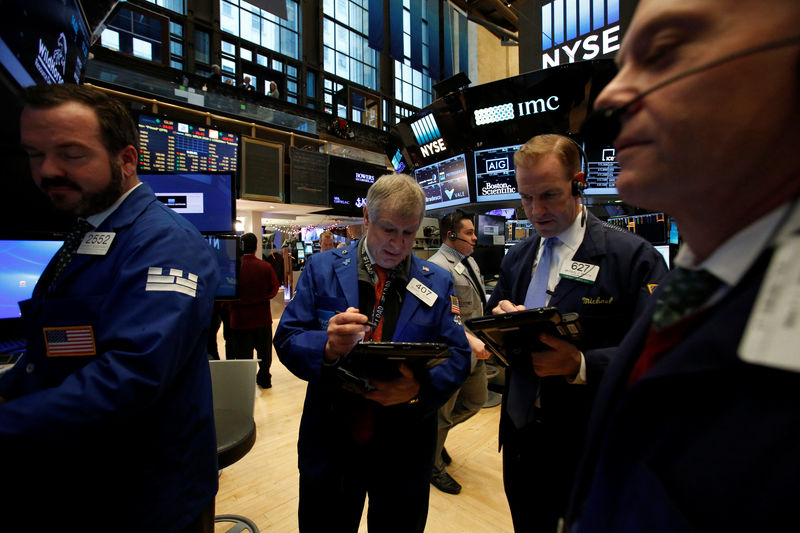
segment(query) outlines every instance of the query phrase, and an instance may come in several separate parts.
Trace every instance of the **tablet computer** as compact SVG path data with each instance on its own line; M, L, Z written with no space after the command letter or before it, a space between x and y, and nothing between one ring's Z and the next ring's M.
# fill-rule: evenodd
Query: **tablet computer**
M544 307L514 312L473 318L465 321L465 325L472 333L486 344L487 349L497 357L503 365L508 366L513 358L520 354L549 349L538 338L541 333L547 333L574 343L580 342L582 332L577 313L569 313L562 315L556 307Z
M340 366L336 370L336 375L340 378L345 389L360 394L376 390L369 380L376 379L383 381L390 381L401 376L399 365L404 362L415 373L424 371L440 363L451 355L448 345L444 343L430 342L393 342L363 341L356 344Z

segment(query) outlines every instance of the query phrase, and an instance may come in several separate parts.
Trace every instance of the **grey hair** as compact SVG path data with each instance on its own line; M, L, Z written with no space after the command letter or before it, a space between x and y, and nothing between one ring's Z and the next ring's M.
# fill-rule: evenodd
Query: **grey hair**
M422 220L425 210L425 193L416 181L406 174L393 173L380 176L368 190L366 204L368 215L371 221L379 218L385 202L389 201L389 207L405 216L412 216L418 214L420 222Z

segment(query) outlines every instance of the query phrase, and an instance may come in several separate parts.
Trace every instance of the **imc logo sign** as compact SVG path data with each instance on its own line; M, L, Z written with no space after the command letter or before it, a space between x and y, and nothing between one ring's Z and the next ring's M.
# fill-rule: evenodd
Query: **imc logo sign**
M412 123L411 127L421 151L423 157L428 157L433 154L445 151L447 148L442 138L438 125L431 113L430 114Z
M619 49L620 11L620 0L555 0L542 6L542 68L557 66L565 62L571 63L595 59Z

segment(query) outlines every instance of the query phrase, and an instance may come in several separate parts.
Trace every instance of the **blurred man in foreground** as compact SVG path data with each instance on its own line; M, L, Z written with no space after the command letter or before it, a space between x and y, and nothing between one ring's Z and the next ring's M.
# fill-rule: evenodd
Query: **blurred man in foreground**
M800 388L799 329L795 320L798 298L800 161L795 152L800 143L800 82L800 3L794 0L641 0L619 54L620 72L598 97L596 107L617 108L623 123L615 144L622 171L617 182L621 196L630 203L670 213L678 222L684 243L676 259L677 267L655 292L641 318L623 342L601 386L570 514L571 530L582 532L643 531L712 531L743 532L779 530L796 521L794 509L800 493L797 481L800 470L800 408L796 396Z

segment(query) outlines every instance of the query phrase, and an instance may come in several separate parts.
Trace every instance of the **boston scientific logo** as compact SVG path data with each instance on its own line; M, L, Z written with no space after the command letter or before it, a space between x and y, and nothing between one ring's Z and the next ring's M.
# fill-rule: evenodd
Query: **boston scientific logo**
M411 126L423 157L428 157L433 154L444 151L447 148L441 135L438 125L433 116L430 114L412 123Z
M594 59L619 49L619 40L620 0L555 0L542 6L542 69L560 65L565 60L569 63Z

